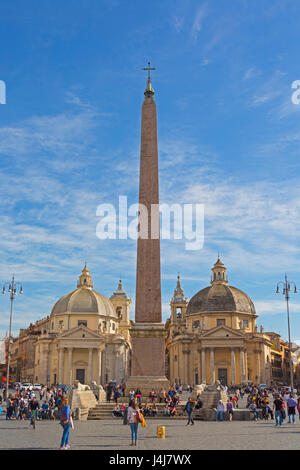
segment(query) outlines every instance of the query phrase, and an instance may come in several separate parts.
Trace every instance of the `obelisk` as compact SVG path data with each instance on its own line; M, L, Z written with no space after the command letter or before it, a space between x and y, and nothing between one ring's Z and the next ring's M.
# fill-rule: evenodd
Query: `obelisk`
M131 375L127 382L126 390L140 388L145 397L153 388L158 391L162 387L168 388L169 383L165 375L165 344L166 330L162 322L161 299L160 252L159 209L158 211L159 199L158 152L157 137L157 129L156 106L154 99L154 91L151 84L150 70L156 70L150 67L148 62L148 73L147 87L144 93L145 97L142 107L141 134L140 163L139 208L139 232L137 248L136 296L135 309L135 323L130 332L132 340Z

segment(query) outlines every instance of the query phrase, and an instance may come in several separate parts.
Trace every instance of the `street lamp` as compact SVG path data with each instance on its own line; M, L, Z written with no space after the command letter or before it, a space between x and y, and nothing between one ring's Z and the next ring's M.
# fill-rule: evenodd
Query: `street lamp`
M6 397L8 396L9 384L9 378L10 356L10 349L11 333L12 319L13 303L14 299L17 294L17 286L20 285L19 294L23 294L23 290L22 285L21 283L15 281L14 274L12 277L12 281L10 282L5 282L3 286L2 293L5 294L6 292L6 286L8 286L8 293L10 293L10 299L11 303L10 310L10 317L9 332L8 347L7 352L8 356L7 361L7 380L6 382L7 386L6 393Z
M288 328L289 348L289 352L290 374L291 392L292 394L294 389L293 376L292 356L291 345L290 329L289 308L289 300L290 296L289 293L291 290L291 285L293 285L294 289L294 293L297 294L298 292L296 286L296 284L292 281L288 281L286 273L284 282L282 281L278 282L277 285L276 293L280 293L280 284L282 287L282 293L285 297L287 305L287 310Z

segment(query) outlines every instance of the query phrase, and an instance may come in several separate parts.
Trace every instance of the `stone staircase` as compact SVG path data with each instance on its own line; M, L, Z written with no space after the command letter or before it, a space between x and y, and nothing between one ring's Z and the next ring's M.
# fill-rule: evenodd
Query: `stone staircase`
M201 395L200 397L202 402L203 402L203 408L208 409L212 409L217 408L217 405L221 399L226 406L227 399L227 395L224 391L214 390L204 390Z
M123 418L112 418L112 412L115 407L115 403L99 403L93 408L90 408L87 419L90 420L100 420L117 419L121 420ZM175 418L171 418L163 415L163 411L165 404L163 403L156 403L158 411L156 417L146 416L145 418L146 420L151 419L156 419L160 418L169 419L186 419L186 415L183 415L183 410L186 403L182 403L176 406L177 414ZM127 407L127 400L126 405ZM151 409L151 404L150 407Z

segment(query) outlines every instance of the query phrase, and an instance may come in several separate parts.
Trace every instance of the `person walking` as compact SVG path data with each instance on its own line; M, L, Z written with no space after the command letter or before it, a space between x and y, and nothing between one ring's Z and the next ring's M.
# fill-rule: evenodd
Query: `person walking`
M224 403L220 400L217 406L216 412L216 416L215 421L217 422L218 420L219 415L220 417L220 421L223 421L223 416L225 409Z
M194 425L193 414L194 404L191 398L191 396L188 400L184 409L188 414L188 421L186 425L186 426L190 424L193 425Z
M287 401L288 413L288 423L291 423L291 419L295 425L295 412L297 404L297 403L292 394L290 394L290 396Z
M60 422L63 428L63 432L60 447L61 450L65 450L70 448L69 441L69 436L71 427L73 430L73 423L71 410L69 404L68 398L64 398L63 401L63 405L61 409L61 411Z
M28 408L30 412L30 427L31 425L34 430L36 426L36 421L38 412L40 407L39 403L36 398L35 396L30 402L29 400L29 406Z
M283 412L282 414L284 404L282 398L281 399L279 395L277 395L273 403L273 408L275 411L275 419L276 421L275 426L279 426L278 425L281 427L283 423Z
M6 420L10 420L12 416L12 411L13 409L12 398L10 394L9 396L6 400Z
M128 425L130 426L131 434L131 442L130 446L137 446L138 437L138 433L139 413L140 413L137 408L137 404L136 404L135 400L131 400L129 404L128 409L127 415Z

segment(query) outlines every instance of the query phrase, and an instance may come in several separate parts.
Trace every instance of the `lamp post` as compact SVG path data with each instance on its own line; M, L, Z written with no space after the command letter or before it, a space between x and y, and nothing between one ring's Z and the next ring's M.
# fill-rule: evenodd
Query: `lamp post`
M286 274L285 273L285 278L284 282L282 281L278 282L277 285L276 293L280 293L280 284L282 287L282 293L285 297L287 306L288 331L289 347L289 357L290 373L291 393L293 393L294 387L293 374L292 357L291 344L290 329L289 308L289 300L290 296L289 293L291 290L291 285L295 286L294 287L294 294L298 293L297 290L296 285L293 281L289 281Z
M12 281L10 282L5 282L3 286L2 293L5 294L6 292L6 286L8 286L8 291L10 294L10 303L11 301L10 309L10 313L9 334L8 342L7 355L8 353L7 362L7 380L6 382L7 386L6 393L6 397L8 396L9 384L9 378L10 356L10 349L11 333L12 321L13 303L14 299L17 294L17 288L18 284L20 286L19 293L23 294L22 284L18 282L15 281L14 274L12 277Z

